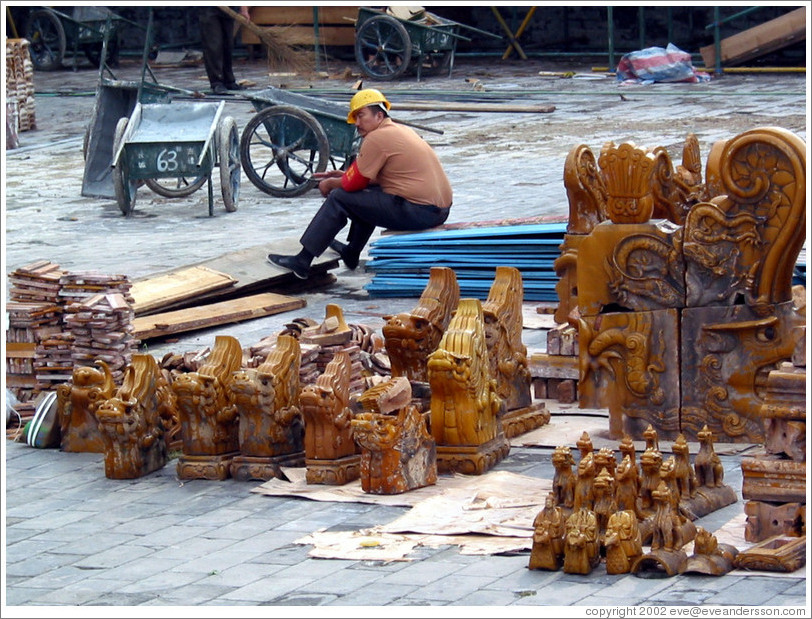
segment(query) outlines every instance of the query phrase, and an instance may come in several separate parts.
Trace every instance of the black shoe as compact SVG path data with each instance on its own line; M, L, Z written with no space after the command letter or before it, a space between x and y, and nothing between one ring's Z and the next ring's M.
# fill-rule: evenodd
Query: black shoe
M219 84L215 84L212 88L212 92L215 94L219 95L228 94L228 90L226 86L222 84L218 83Z
M348 245L335 240L330 242L329 247L338 253L347 268L351 270L356 269L359 263L360 253L355 253L351 251Z
M310 272L310 265L303 263L294 256L281 255L275 254L268 254L267 259L270 263L292 271L297 278L302 279L308 279Z
M226 84L226 88L229 90L236 91L246 90L245 86L242 85L236 82L231 82Z

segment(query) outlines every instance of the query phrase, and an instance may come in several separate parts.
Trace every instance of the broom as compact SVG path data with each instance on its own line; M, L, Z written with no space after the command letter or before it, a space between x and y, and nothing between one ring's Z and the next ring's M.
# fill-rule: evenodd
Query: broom
M269 70L277 70L284 69L297 72L307 72L312 70L312 63L309 51L292 43L285 27L260 27L229 7L220 5L219 8L258 37L266 48L269 66Z

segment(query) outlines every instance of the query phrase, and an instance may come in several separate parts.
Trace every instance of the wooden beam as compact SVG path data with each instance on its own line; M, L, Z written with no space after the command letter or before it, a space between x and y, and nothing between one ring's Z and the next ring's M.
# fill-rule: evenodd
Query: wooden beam
M142 317L133 319L134 337L142 340L243 321L298 309L306 305L306 300L273 293L264 293L256 295L196 307Z

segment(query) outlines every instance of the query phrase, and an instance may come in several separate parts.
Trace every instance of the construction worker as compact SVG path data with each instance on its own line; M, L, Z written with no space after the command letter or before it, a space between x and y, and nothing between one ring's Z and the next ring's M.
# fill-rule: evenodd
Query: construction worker
M296 255L268 254L269 262L290 270L300 279L309 277L311 261L329 247L338 253L348 269L356 269L360 255L376 227L407 231L420 231L443 224L447 219L452 201L452 188L434 150L411 128L393 122L388 113L391 106L383 94L375 89L363 89L351 98L347 122L355 125L362 140L358 156L346 170L314 174L314 178L320 179L319 189L326 198L300 239L302 250ZM346 244L335 239L349 220L350 225Z
M225 94L231 90L244 90L243 86L236 81L233 71L233 54L235 31L235 19L216 6L205 6L199 8L198 14L205 70L213 93L217 95ZM240 5L239 12L245 19L250 20L249 7Z

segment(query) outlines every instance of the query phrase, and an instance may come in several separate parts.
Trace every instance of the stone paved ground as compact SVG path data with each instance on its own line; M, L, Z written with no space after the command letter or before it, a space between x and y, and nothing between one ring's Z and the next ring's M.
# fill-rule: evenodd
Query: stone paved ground
M144 479L121 482L104 478L102 456L33 449L5 441L4 616L54 615L80 605L85 617L108 606L173 606L159 616L194 607L193 616L213 615L222 605L239 606L241 616L262 605L295 606L315 615L317 606L352 606L353 617L384 606L449 605L471 606L465 614L522 614L521 606L532 606L531 614L580 612L590 606L679 605L740 605L808 606L805 580L764 575L713 577L687 576L656 580L607 575L602 567L587 577L527 570L528 556L473 556L460 554L455 546L417 549L412 561L389 563L309 558L309 547L293 541L319 528L356 530L393 521L405 508L286 499L249 493L253 483L178 481L173 463ZM663 84L623 87L583 66L458 60L452 76L384 83L364 82L389 94L397 117L445 131L442 135L424 132L444 162L456 193L450 223L536 215L567 215L567 203L562 181L563 161L572 146L584 142L597 152L607 139L665 146L677 162L687 132L697 133L704 158L713 142L762 125L780 125L807 139L805 74L731 74L704 84ZM115 203L81 197L83 134L91 115L98 74L89 68L35 74L37 130L21 134L21 147L4 155L4 273L42 257L72 270L93 270L139 277L284 237L297 237L321 201L316 192L293 199L270 198L243 177L239 211L226 214L216 201L216 217L208 218L205 191L171 201L139 189L136 217L122 218ZM190 334L148 347L156 356L210 347L216 334L235 335L245 346L277 331L295 315L323 319L326 303L340 303L348 321L381 325L381 315L413 307L415 299L370 299L362 288L371 275L339 269L333 286L305 294L306 309ZM555 105L549 114L430 112L396 112L399 101L484 98L473 86L476 79L502 103ZM238 65L238 76L259 88L284 82L348 101L358 67L336 63L328 69L337 76L347 68L356 73L344 79L309 79L268 76L262 61ZM549 449L517 447L497 468L549 479L551 473ZM158 69L159 82L199 91L206 86L202 67ZM246 102L228 98L226 108L242 128L255 111ZM708 517L704 525L712 531L743 510L741 501ZM723 455L728 483L740 491L739 457ZM538 70L575 70L581 77L569 79L539 77ZM524 329L528 347L544 347L543 331ZM122 79L137 76L139 67L127 62L117 72Z

